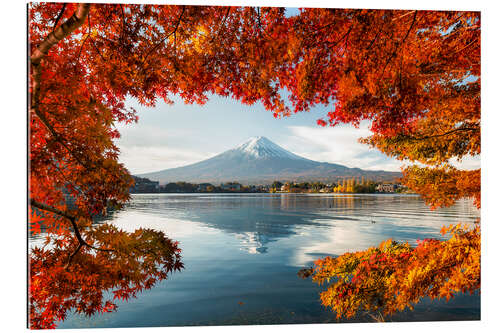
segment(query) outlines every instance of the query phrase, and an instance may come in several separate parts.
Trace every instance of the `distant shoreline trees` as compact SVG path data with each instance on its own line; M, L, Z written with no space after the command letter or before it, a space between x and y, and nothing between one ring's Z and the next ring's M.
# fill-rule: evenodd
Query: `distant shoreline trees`
M130 191L132 193L382 193L393 192L400 193L409 191L399 183L382 183L366 179L363 177L359 180L354 177L342 180L337 183L309 182L287 182L275 181L271 184L257 185L243 185L237 182L228 182L217 185L210 183L191 183L183 181L175 182L171 182L161 185L156 181L152 181L146 178L140 178L134 176L135 184ZM383 189L383 185L389 185L390 190Z

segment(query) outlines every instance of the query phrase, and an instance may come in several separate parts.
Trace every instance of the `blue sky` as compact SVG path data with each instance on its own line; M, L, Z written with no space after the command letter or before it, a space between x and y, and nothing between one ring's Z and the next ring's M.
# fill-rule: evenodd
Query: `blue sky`
M309 112L297 113L287 118L277 119L260 104L244 105L234 99L212 96L205 105L185 105L178 97L173 99L175 103L171 106L160 101L155 108L143 107L133 100L129 100L127 104L138 109L139 123L129 125L117 125L122 137L116 142L121 151L120 160L133 174L143 173L191 164L216 155L226 150L233 148L253 136L264 136L284 148L304 157L318 161L336 163L351 167L359 167L365 169L398 171L402 162L389 158L377 151L357 142L358 138L370 135L366 121L357 129L349 125L322 128L316 124L316 120L324 116L333 105L328 107L317 107ZM479 168L479 158L462 162L462 168Z

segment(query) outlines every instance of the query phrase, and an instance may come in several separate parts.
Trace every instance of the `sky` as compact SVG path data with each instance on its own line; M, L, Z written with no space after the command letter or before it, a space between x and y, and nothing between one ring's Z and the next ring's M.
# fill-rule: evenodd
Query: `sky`
M128 100L127 105L137 109L139 118L138 123L126 125L117 124L121 137L116 143L121 152L119 161L125 165L133 175L188 165L206 159L233 148L254 136L264 136L284 148L296 154L316 161L333 163L370 170L399 171L402 163L358 142L358 138L369 136L369 122L363 122L358 129L348 125L339 125L335 127L321 127L316 124L316 120L324 116L333 106L317 106L309 112L298 113L286 118L277 119L259 103L249 106L232 99L212 95L206 105L185 105L180 98L173 97L174 105L169 105L161 101L153 108L141 106L135 100ZM479 167L479 158L464 160L459 167L465 169L473 169Z

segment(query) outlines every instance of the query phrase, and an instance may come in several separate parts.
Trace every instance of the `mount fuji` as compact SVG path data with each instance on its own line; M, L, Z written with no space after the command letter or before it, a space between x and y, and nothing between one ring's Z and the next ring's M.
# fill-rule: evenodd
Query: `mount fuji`
M314 161L297 155L286 150L264 137L253 137L238 146L208 159L182 167L172 168L154 172L136 175L158 181L162 184L170 182L184 181L193 183L210 182L215 183L219 182L236 181L245 184L258 184L269 183L275 180L286 181L333 181L345 177L359 177L363 176L369 179L383 181L392 181L403 174L395 172L363 170L358 168L351 168L337 164Z

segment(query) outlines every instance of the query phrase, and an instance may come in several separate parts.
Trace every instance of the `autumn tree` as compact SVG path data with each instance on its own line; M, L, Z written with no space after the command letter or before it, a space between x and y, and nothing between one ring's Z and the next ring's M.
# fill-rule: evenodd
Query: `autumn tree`
M138 120L135 110L127 108L127 99L132 98L147 106L153 106L161 99L170 104L172 95L180 96L186 103L205 103L212 94L230 97L247 104L259 102L277 118L309 110L319 104L331 106L331 111L317 122L321 125L370 121L373 135L363 141L398 159L420 162L433 168L412 167L405 170L405 182L433 206L449 205L461 197L473 197L480 206L480 172L457 170L449 164L450 160L480 154L480 18L479 13L382 10L303 9L298 16L286 17L284 8L273 8L99 4L32 3L29 7L29 199L30 228L33 233L45 232L48 237L44 248L36 247L30 252L29 302L31 327L51 327L71 309L88 314L115 309L101 297L104 290L118 291L117 297L126 298L166 277L166 273L182 267L177 244L158 231L144 230L126 233L107 224L93 225L95 216L127 202L132 179L125 167L118 162L118 150L113 141L120 136L115 126L117 122L130 123ZM285 90L289 96L287 102L282 96Z
M31 328L51 328L71 310L89 315L114 310L115 304L103 297L104 291L111 290L117 299L126 299L166 278L168 273L182 268L178 245L160 232L143 228L129 234L108 224L95 226L92 221L97 214L105 214L109 207L118 207L128 200L132 179L126 169L117 162L118 150L112 140L120 135L113 126L116 121L128 123L137 120L134 111L125 109L124 97L132 91L120 85L118 77L111 74L120 62L114 55L107 53L114 61L108 61L105 69L95 65L91 58L103 56L107 51L100 46L96 30L111 14L110 7L95 8L88 4L66 4L40 3L30 4L29 13L30 76L29 123L29 186L30 230L34 235L43 231L47 234L43 247L34 247L29 253L29 316ZM122 30L122 47L133 39L133 29L129 34ZM138 98L146 98L148 91L144 89L135 93Z
M287 52L285 39L276 44L277 36L287 33L287 23L284 8L267 8L98 4L30 3L28 16L29 70L29 230L34 234L44 233L47 237L43 247L36 246L29 254L30 275L29 282L30 328L51 328L71 310L89 315L114 309L114 304L103 299L103 291L111 290L118 298L127 298L165 278L167 272L182 268L177 244L155 230L139 230L133 233L126 233L107 224L94 225L95 217L127 202L133 181L125 167L118 162L118 150L113 140L119 138L116 122L130 123L138 120L135 110L127 107L127 98L136 99L140 104L152 107L161 99L170 104L172 95L178 95L187 103L205 103L210 94L229 96L249 105L260 101L277 116L285 110L275 75L284 65L279 59Z
M480 154L480 13L470 12L400 11L392 10L342 10L308 9L290 19L293 32L288 33L290 64L280 81L292 92L293 111L307 111L316 104L334 105L325 118L318 120L319 125L350 123L356 126L363 120L369 121L373 135L362 140L390 156L409 162L418 162L429 167L410 167L404 170L406 184L418 193L433 207L448 205L460 198L473 197L477 206L480 207L480 170L465 171L456 169L449 162Z
M292 100L296 111L307 110L317 104L335 104L325 118L318 120L318 124L334 126L341 123L350 123L357 126L363 121L369 121L372 136L360 140L393 157L404 161L420 163L404 169L403 183L419 194L433 208L452 205L461 198L472 198L476 207L480 208L480 170L459 170L451 163L480 153L480 14L475 12L388 11L362 10L317 10L304 10L295 19L295 47L292 52L297 53L297 82L291 80ZM389 240L378 247L355 253L347 253L337 258L329 257L316 261L314 269L302 271L303 277L311 274L317 283L331 283L321 295L322 302L336 312L338 317L351 317L363 310L381 311L385 316L410 307L424 297L449 297L458 292L472 292L480 288L480 230L478 225L472 229L451 227L448 241L428 239L414 247Z
M428 239L421 241L414 248L407 243L399 243L389 239L378 246L354 253L346 253L336 258L328 257L316 261L314 269L304 269L298 273L303 277L312 276L313 281L319 284L328 284L332 278L336 279L320 296L322 303L336 312L337 318L350 318L359 313L367 312L378 320L395 312L410 309L424 297L449 299L459 292L471 294L480 288L480 236L478 228L469 229L465 226L453 225L442 229L443 235L449 233L452 237L446 241Z

